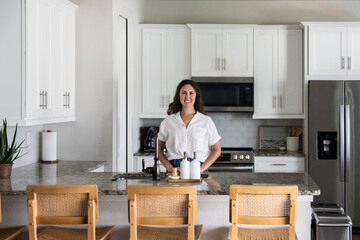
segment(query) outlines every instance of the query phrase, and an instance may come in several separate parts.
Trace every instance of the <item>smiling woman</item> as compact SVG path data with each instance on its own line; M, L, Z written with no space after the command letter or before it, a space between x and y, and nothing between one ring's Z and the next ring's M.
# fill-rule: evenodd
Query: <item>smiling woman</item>
M206 116L203 107L203 102L201 96L201 92L197 83L191 80L183 80L178 84L173 101L169 106L168 115L163 121L160 126L160 131L158 136L159 140L159 158L165 168L171 173L172 168L177 168L180 172L180 162L185 151L188 155L188 160L192 162L195 151L197 155L197 159L201 162L201 171L207 171L207 168L213 164L220 154L220 145L219 141L221 137L218 133L215 125L210 117ZM167 151L166 156L162 151L166 147Z

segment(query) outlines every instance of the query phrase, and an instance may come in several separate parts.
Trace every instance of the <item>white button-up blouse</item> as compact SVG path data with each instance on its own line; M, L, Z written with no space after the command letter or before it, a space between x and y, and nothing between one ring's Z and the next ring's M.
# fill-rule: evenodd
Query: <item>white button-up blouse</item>
M218 142L221 137L218 133L214 123L210 117L198 112L194 115L187 128L180 115L180 112L167 116L160 125L160 131L159 129L158 139L166 143L167 155L168 160L183 158L184 151L189 155L187 156L193 158L193 153L196 152L196 157L200 162L204 162L211 153L211 146Z

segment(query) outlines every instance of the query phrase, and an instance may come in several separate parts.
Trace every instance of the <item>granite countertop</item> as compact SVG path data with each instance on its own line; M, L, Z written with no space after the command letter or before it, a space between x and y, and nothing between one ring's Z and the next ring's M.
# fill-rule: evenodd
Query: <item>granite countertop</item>
M229 188L231 184L253 184L266 185L270 184L291 185L297 185L299 188L299 195L320 195L320 189L307 173L250 173L228 172L211 172L207 175L205 175L201 183L168 183L166 179L166 173L162 173L162 179L159 181L153 181L150 174L142 173L129 173L121 174L122 178L113 178L121 173L111 172L90 172L90 171L102 166L105 162L83 161L60 161L56 164L48 164L36 163L13 169L12 175L11 179L0 179L0 192L4 195L26 195L26 186L30 184L47 185L98 184L99 195L126 195L127 186L132 185L171 185L175 186L180 185L196 185L199 195L229 195Z

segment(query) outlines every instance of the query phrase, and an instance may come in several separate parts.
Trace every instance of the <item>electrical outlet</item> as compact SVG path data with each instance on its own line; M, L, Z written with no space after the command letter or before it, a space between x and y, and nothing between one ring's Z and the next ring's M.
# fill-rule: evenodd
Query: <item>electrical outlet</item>
M28 131L26 134L26 147L29 147L31 143L31 131Z

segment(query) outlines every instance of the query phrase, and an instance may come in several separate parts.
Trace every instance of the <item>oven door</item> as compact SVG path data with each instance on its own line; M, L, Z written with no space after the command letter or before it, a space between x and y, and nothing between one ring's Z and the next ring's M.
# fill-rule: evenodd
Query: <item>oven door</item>
M208 168L209 172L253 172L253 167L254 169L253 163L216 163L216 162Z

